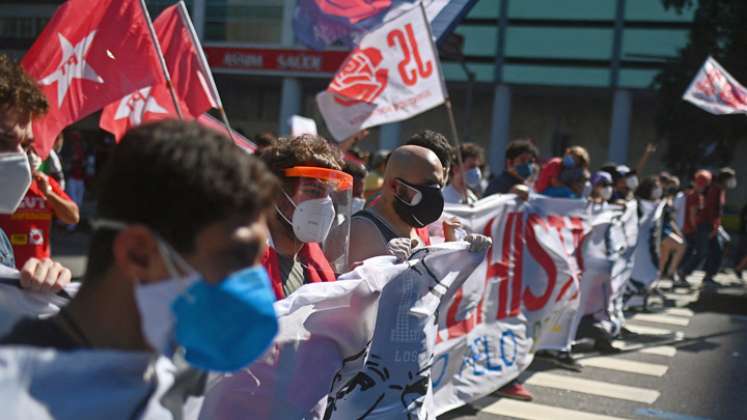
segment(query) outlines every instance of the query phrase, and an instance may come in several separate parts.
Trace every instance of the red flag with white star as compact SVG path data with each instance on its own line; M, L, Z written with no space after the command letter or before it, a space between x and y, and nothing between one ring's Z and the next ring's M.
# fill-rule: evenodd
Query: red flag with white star
M68 125L100 109L109 103L139 89L164 82L158 61L157 54L148 31L146 18L138 0L67 0L56 12L34 44L20 63L28 74L38 81L49 102L50 110L47 115L34 121L35 148L40 156L46 157L57 135Z
M218 107L218 100L212 93L209 83L210 78L209 69L200 62L200 48L190 32L190 24L182 4L176 4L165 9L154 22L155 28L171 78L183 118L191 121L214 107ZM157 85L152 88L142 89L106 106L100 120L100 127L114 134L118 142L128 129L145 122L178 117L166 85Z

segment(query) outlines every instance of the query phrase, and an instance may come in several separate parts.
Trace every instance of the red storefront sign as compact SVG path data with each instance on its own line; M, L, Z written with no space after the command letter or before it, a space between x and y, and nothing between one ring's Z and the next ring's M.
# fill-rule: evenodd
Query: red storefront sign
M348 55L350 51L319 51L296 49L273 49L238 47L205 46L204 50L211 68L217 72L223 71L240 73L255 74L298 75L307 76L333 76Z

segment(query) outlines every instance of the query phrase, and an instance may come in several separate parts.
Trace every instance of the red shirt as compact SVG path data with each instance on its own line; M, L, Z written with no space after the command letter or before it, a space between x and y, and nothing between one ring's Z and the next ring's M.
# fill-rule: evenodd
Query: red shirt
M20 269L32 257L41 259L50 257L50 231L54 213L36 180L33 180L29 189L15 213L11 215L0 214L0 226L6 233L12 244L17 268ZM58 195L72 201L55 180L50 177L48 181L52 190Z
M725 203L725 191L717 185L711 185L705 196L705 204L701 216L699 219L699 223L706 223L712 225L714 229L718 229L723 210L723 207Z
M694 190L687 192L685 203L685 220L683 228L683 234L691 234L696 232L696 225L693 224L691 220L691 215L694 211L696 215L696 223L701 223L702 212L704 205L704 199L702 194Z

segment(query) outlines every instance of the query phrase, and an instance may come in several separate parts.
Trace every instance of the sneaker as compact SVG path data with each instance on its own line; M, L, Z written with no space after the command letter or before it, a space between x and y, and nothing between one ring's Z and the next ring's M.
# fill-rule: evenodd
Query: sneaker
M622 327L620 331L620 337L625 340L640 338L640 334L634 332L630 330L625 327Z
M572 371L577 372L581 372L583 368L572 356L570 352L558 352L556 357L555 362L559 367Z
M602 354L616 354L621 352L622 350L616 347L612 344L610 340L596 340L594 346L595 350Z
M504 386L497 391L496 394L501 397L523 401L532 401L533 397L531 393L520 383L516 379L510 383Z
M677 275L674 280L673 283L673 288L682 288L691 289L691 285L683 276Z
M722 285L721 284L716 282L712 277L705 277L703 281L701 287L701 288L706 289L716 289L722 287Z
M576 372L582 372L582 366L571 356L570 352L542 350L537 352L534 356L538 358L554 364L559 367L568 370Z

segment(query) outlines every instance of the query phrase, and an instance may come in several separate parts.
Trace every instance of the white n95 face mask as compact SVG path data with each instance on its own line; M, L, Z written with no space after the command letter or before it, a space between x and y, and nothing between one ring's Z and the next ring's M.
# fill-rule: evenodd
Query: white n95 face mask
M319 243L324 242L329 232L335 218L335 212L333 200L329 197L318 199L312 199L304 201L296 206L292 219L292 224L294 233L299 240L305 243Z
M605 186L601 191L601 196L605 201L609 200L612 196L613 192L613 187L611 186Z
M627 178L626 179L626 185L630 190L634 190L638 187L639 183L637 176L634 175Z
M322 243L326 238L335 219L336 214L333 201L329 196L318 199L310 199L298 204L284 191L283 193L288 200L295 208L292 216L292 220L288 220L281 210L276 206L277 213L287 222L292 226L296 238L302 242L307 243Z
M475 167L464 172L464 180L466 185L471 188L477 188L480 184L481 178L482 180L482 175L481 171L479 167Z
M0 214L13 214L19 206L27 191L31 183L32 179L28 158L26 154L20 151L13 153L0 153Z

